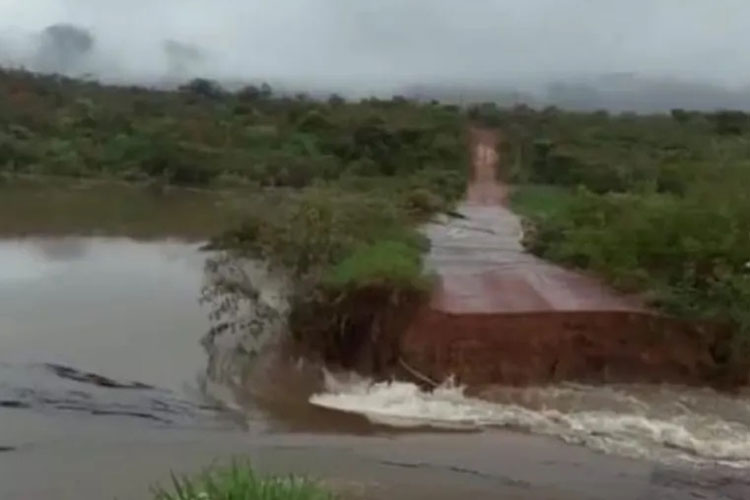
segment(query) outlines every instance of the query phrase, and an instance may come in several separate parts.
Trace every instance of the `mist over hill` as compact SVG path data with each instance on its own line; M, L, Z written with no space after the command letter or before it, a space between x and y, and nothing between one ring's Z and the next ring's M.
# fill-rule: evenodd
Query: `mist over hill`
M94 0L0 0L0 65L95 78L104 82L172 86L194 77L212 78L233 87L245 82L266 81L289 92L336 93L353 97L400 94L459 102L484 100L585 109L656 111L679 107L699 109L750 108L750 64L742 49L750 39L744 21L750 17L750 4L742 0L723 0L720 7L709 3L677 0L635 0L630 2L571 0L477 0L469 3L446 0L349 0L286 0L275 2L256 0L161 0L157 2L141 0L102 2Z
M525 104L535 107L555 106L566 109L586 111L605 110L616 112L632 111L639 112L665 112L677 108L685 108L703 111L722 109L750 110L750 86L736 87L727 87L697 80L681 80L673 78L647 78L634 75L604 76L555 81L548 83L541 89L525 91L523 86L514 88L500 81L495 85L488 83L477 85L416 85L405 87L404 95L424 99L431 98L461 103L482 101L495 102L507 106Z

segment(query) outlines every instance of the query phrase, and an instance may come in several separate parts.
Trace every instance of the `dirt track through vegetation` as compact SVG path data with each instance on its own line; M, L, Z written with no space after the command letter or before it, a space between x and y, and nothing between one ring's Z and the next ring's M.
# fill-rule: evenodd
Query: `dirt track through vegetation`
M433 297L432 308L441 311L455 313L505 313L558 311L640 311L644 308L636 301L616 293L592 278L545 262L526 253L521 243L523 233L520 219L506 207L508 186L499 180L496 138L489 132L473 131L473 174L468 188L466 200L458 209L465 219L445 220L427 227L427 233L432 243L432 250L428 258L428 265L440 276L440 284Z

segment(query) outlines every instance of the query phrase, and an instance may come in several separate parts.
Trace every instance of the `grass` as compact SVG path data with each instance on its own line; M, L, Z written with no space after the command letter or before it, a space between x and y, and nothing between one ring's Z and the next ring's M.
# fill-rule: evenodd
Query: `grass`
M325 278L325 284L337 288L380 286L384 285L399 288L424 288L428 286L428 281L423 272L420 249L402 242L385 240L364 246L357 249L331 269Z
M171 489L158 488L154 493L154 500L334 500L335 496L315 482L307 479L292 476L286 477L265 477L258 474L248 465L233 464L230 468L208 471L194 479L173 476Z
M510 198L511 206L515 212L525 217L547 217L552 216L565 210L570 204L574 197L573 191L568 188L560 186L540 184L525 184L514 186Z

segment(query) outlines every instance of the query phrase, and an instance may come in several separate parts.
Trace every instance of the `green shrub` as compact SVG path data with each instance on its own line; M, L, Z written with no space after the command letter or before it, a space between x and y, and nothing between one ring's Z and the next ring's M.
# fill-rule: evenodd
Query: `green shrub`
M425 188L414 188L407 193L405 199L406 207L408 211L418 217L425 217L437 212L445 208L445 201L438 195Z
M567 205L551 216L533 218L536 225L533 240L528 242L530 248L539 255L571 265L593 270L626 288L651 290L654 302L673 313L706 319L740 321L737 325L743 330L750 326L745 317L736 312L746 309L750 297L747 293L747 250L750 246L750 215L746 210L746 203L727 206L728 199L683 198L666 195L598 195L582 191Z
M371 325L390 314L399 303L398 297L420 297L427 282L422 274L421 255L428 247L425 238L412 227L413 221L396 200L380 190L351 192L326 188L310 188L297 193L290 193L272 210L248 218L242 226L216 239L213 246L227 251L231 257L248 257L265 260L275 270L283 272L289 279L290 328L294 338L326 355L331 355L333 363L347 361L330 353L344 353L350 342L366 342ZM354 312L347 306L356 307L364 300L368 320L361 324L349 322ZM217 309L217 315L223 324L233 324L242 320ZM214 288L209 291L209 300L222 305L221 295L227 291ZM244 289L253 291L256 287L249 282ZM347 323L346 335L339 330Z
M335 181L344 171L380 178L415 174L434 169L462 170L464 153L462 118L458 109L450 111L404 100L348 102L335 99L331 102L273 96L269 86L249 87L233 95L207 79L194 79L176 92L107 86L16 71L0 71L0 94L9 96L0 106L4 121L0 136L0 164L5 170L89 177L116 177L136 180L148 175L162 182L207 187L215 177L246 179L263 186L303 187L318 183Z
M171 184L189 186L205 186L220 173L206 163L191 157L186 153L176 149L171 151L162 151L146 158L141 164L142 170L150 177L159 178Z
M750 118L746 113L739 111L724 110L715 113L712 117L715 123L715 129L717 134L722 135L741 135L747 128Z
M688 122L690 118L690 114L683 109L672 109L671 114L672 118L677 122L681 124L684 124Z
M224 95L224 91L219 83L214 81L202 78L197 78L180 87L180 90L203 97L216 99L221 97Z
M574 191L562 186L537 184L514 186L511 195L511 203L514 211L524 216L533 217L550 217L566 210L572 201L575 195Z
M323 279L324 286L344 289L351 288L357 288L378 287L400 289L425 289L428 282L423 274L421 255L419 248L397 241L380 241L357 248L340 262L328 270Z
M333 500L335 496L316 483L307 479L290 476L286 477L265 477L258 475L250 466L240 466L235 464L229 468L205 472L196 479L173 477L173 483L170 489L159 488L154 491L154 500Z
M319 110L313 109L304 114L299 120L295 127L300 131L310 133L325 132L332 130L334 126L330 119Z

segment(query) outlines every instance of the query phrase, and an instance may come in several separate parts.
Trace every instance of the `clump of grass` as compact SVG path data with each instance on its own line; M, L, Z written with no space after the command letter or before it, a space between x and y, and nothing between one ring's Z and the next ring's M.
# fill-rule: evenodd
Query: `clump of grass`
M157 489L154 493L154 500L332 500L336 498L332 493L326 490L314 481L293 476L285 477L266 477L259 475L248 465L233 464L230 468L207 471L195 479L173 476L171 489Z
M356 250L336 265L332 267L325 277L324 281L327 286L338 288L365 287L379 285L384 285L399 288L426 288L428 284L422 270L421 253L419 248L397 241L389 241L385 240L362 246Z
M510 199L513 210L526 217L547 217L558 214L566 209L571 203L575 196L575 191L565 187L552 185L534 184L523 184L525 185L514 186Z

